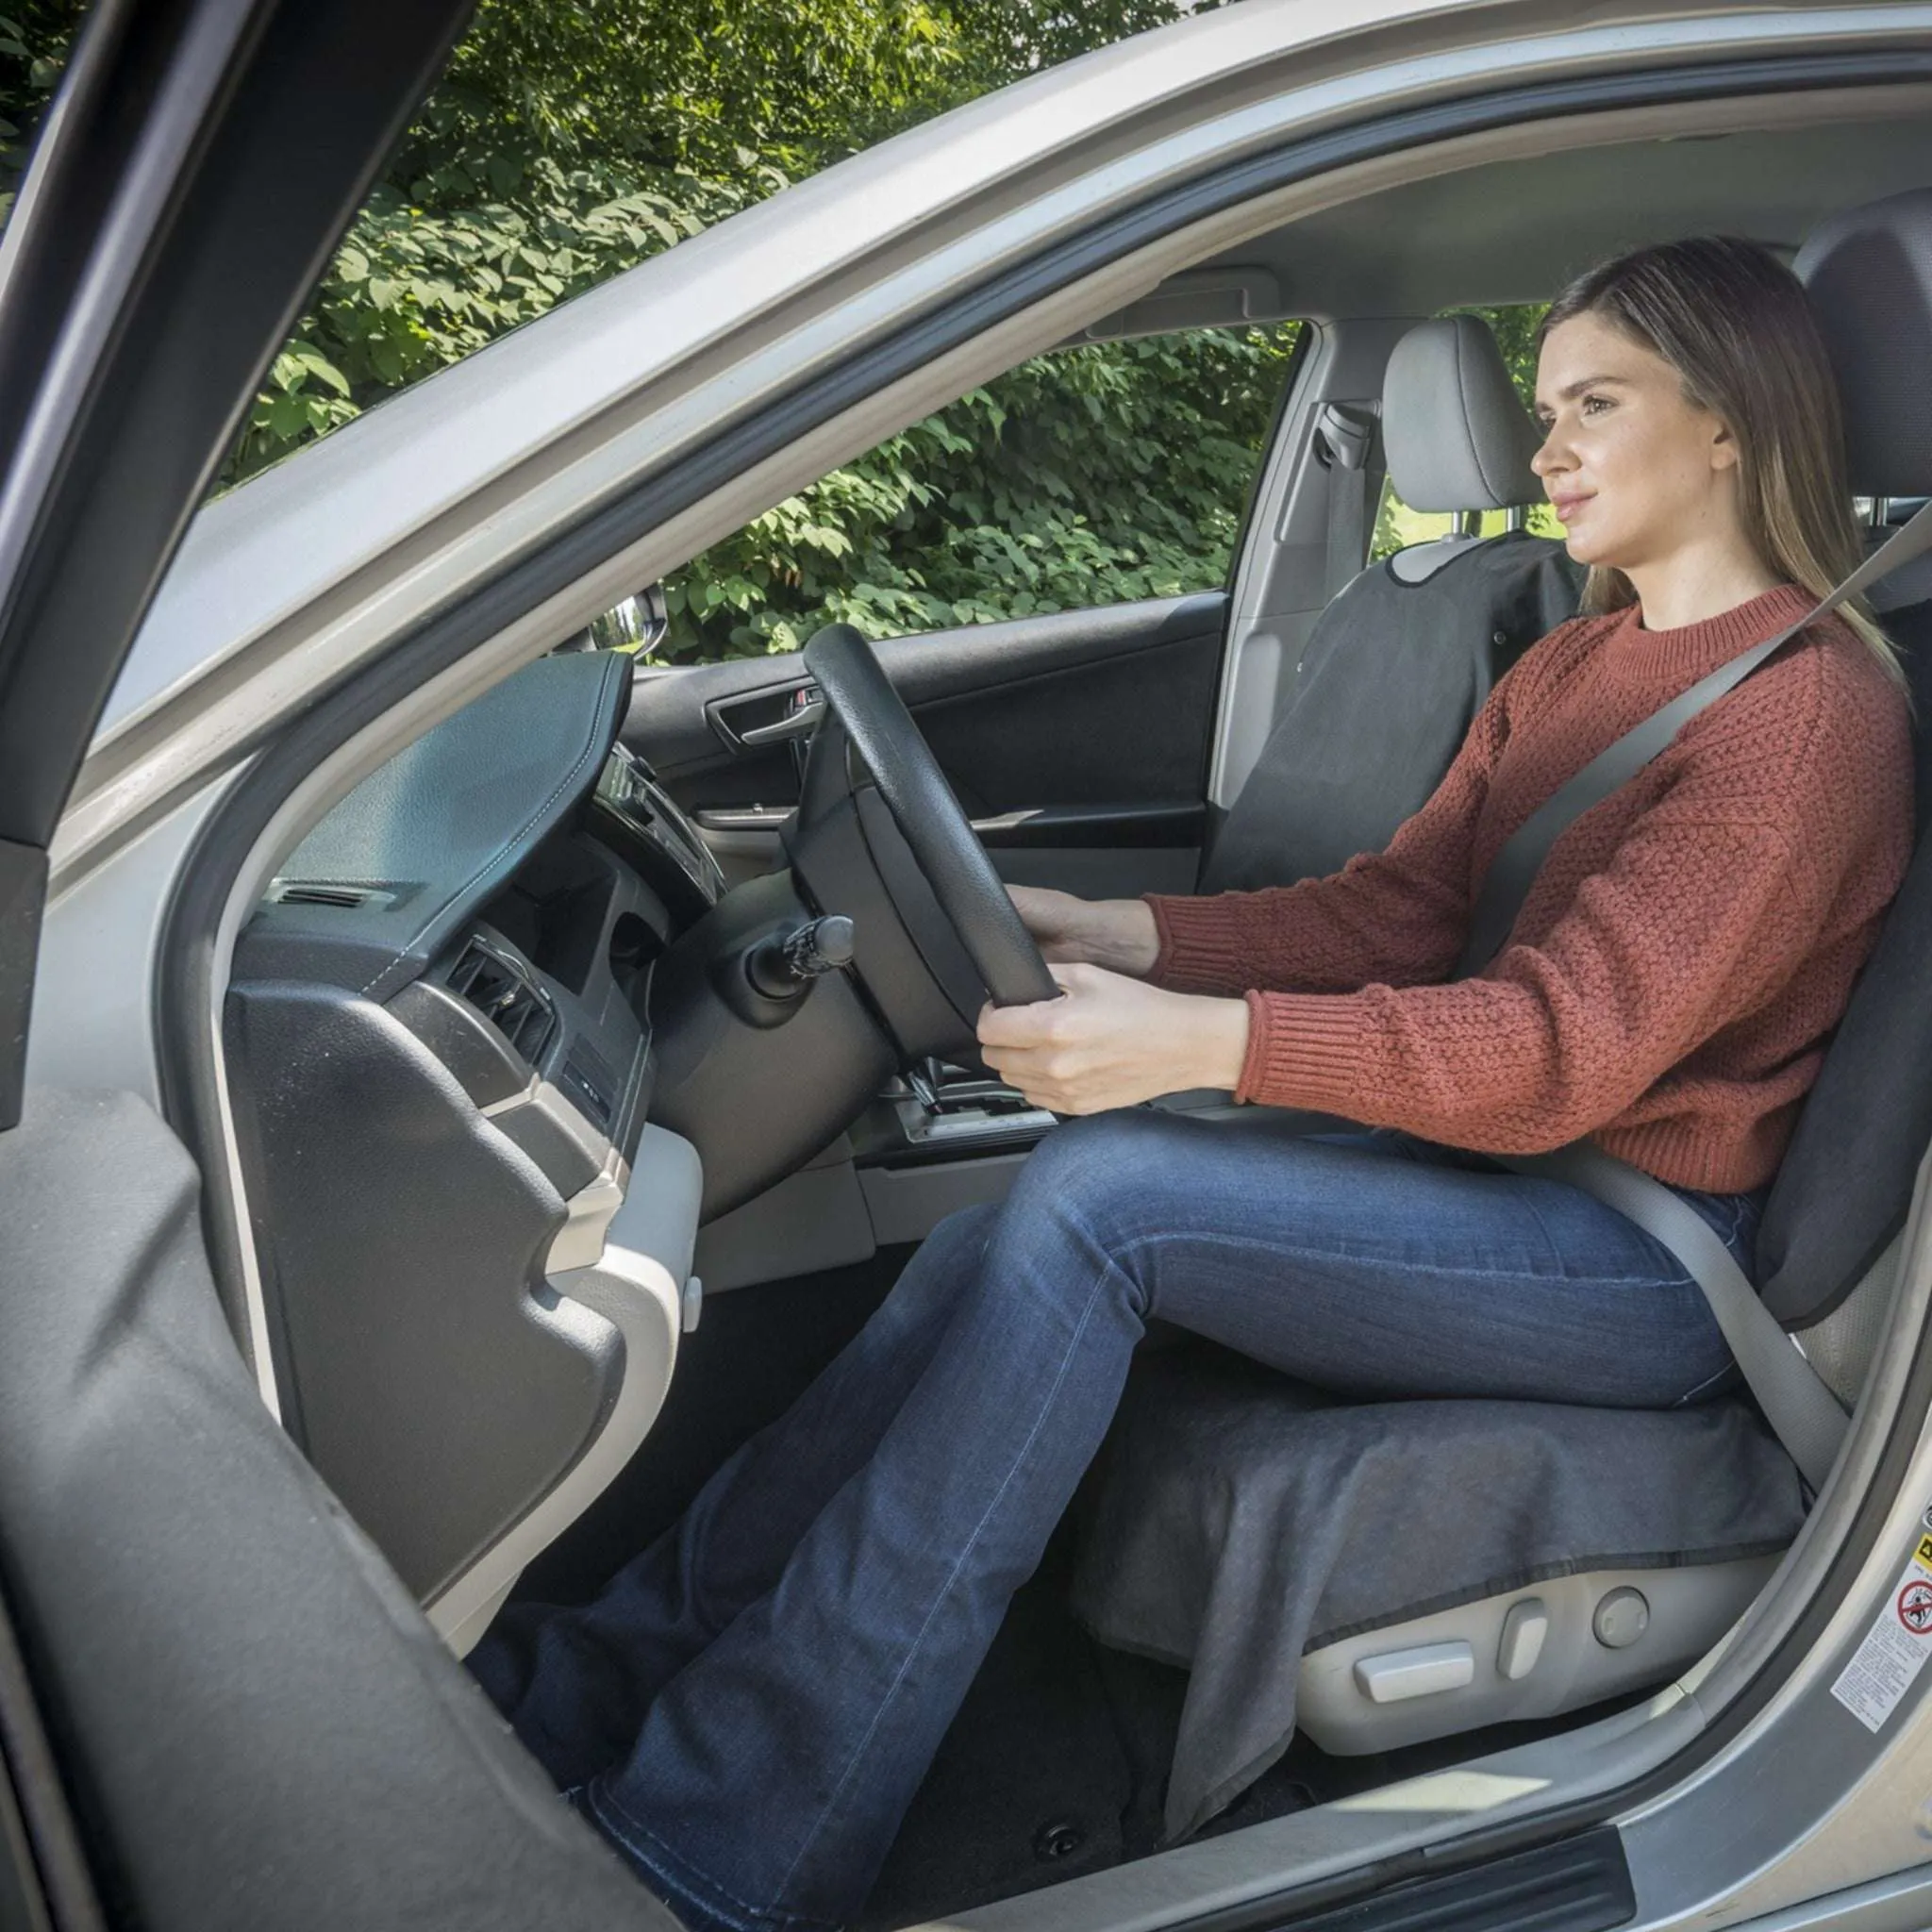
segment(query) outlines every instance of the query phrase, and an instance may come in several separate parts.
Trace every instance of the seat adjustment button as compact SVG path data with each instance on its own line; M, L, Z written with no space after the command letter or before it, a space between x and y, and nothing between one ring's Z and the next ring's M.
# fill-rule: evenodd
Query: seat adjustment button
M1598 1641L1607 1648L1621 1649L1635 1643L1646 1631L1649 1619L1649 1606L1643 1594L1634 1588L1621 1587L1608 1592L1597 1605L1592 1621L1593 1632Z
M1358 1658L1354 1665L1354 1675L1360 1690L1373 1703L1388 1704L1464 1687L1474 1682L1474 1652L1469 1641L1454 1641Z
M1497 1669L1503 1678L1514 1682L1527 1676L1536 1666L1548 1633L1550 1617L1541 1598L1528 1598L1512 1605L1505 1617L1498 1652Z

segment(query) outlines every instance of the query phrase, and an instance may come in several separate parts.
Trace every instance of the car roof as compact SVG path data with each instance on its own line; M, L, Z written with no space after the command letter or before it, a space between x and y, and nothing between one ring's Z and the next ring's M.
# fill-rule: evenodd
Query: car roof
M1283 316L1425 315L1454 307L1542 301L1591 264L1628 248L1698 233L1738 233L1790 256L1819 221L1837 209L1932 182L1932 117L1921 113L1810 126L1739 129L1683 138L1644 139L1494 160L1393 186L1298 220L1213 257L1196 273L1262 272Z

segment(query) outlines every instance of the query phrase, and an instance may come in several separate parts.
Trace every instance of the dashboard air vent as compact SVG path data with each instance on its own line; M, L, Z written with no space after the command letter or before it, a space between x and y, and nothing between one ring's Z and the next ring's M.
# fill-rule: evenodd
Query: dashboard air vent
M484 1015L525 1062L534 1067L552 1036L557 1022L546 994L514 964L479 941L472 940L454 965L447 982L451 990Z
M295 879L277 879L272 883L267 895L270 903L324 907L350 910L371 906L385 908L396 902L397 891L371 885L330 881L310 881Z

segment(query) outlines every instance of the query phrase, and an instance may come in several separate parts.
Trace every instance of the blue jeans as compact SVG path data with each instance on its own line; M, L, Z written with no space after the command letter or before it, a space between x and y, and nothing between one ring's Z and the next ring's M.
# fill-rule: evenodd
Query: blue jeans
M1711 1392L1730 1365L1699 1290L1656 1241L1580 1191L1395 1134L1295 1138L1265 1117L1221 1126L1136 1109L1064 1124L1041 1142L1004 1207L962 1211L937 1227L863 1330L785 1416L719 1469L681 1521L582 1608L512 1605L472 1657L473 1669L532 1752L648 1886L692 1926L740 1931L838 1924L861 1907L904 1813L1000 1624L1104 1437L1145 1323L1158 1316L1341 1395L1546 1398L1609 1407L1669 1407ZM1686 1195L1748 1265L1760 1197Z

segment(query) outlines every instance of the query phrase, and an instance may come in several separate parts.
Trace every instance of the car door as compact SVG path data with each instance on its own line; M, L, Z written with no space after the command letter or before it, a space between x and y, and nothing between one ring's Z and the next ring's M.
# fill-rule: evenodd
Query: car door
M809 628L873 594L864 574L882 565L922 584L959 548L962 524L979 574L952 572L978 621L885 639L876 650L1005 878L1100 897L1192 891L1208 825L1207 785L1228 624L1226 534L1234 529L1310 333L1273 325L1267 331L1217 328L1229 315L1267 318L1279 307L1270 279L1230 272L1141 304L1007 377L1019 392L993 413L966 400L945 415L933 469L917 481L945 515L908 509L866 553L820 574L823 610L800 611L783 636ZM803 748L817 717L810 683L795 653L641 670L624 736L693 820L731 877L782 864L776 830L796 800ZM1015 406L1023 394L1041 416L1075 413L1097 366L1125 386L1144 384L1147 418L1117 401L1091 450L1073 452ZM1149 368L1183 380L1202 365L1239 377L1204 408L1144 379ZM902 465L916 464L923 445L904 437L885 446ZM1041 549L1052 552L1047 595L1028 578ZM700 558L682 588L689 607L708 572ZM1047 468L1054 473L1052 493L1029 488ZM961 447L970 486L958 489Z
M224 1318L207 1263L193 1166L169 1128L134 1095L29 1088L24 1074L47 846L97 714L154 587L298 306L469 9L460 0L102 0L76 48L0 256L0 1922L37 1927L625 1926L671 1923L561 1807L275 1423Z
M1191 890L1205 834L1207 761L1226 628L1227 596L1220 590L886 640L877 652L1002 874L1009 882L1056 886L1092 898ZM797 800L800 749L817 714L808 676L795 658L776 657L642 675L623 734L688 812L729 875L741 877L782 864L776 830Z

